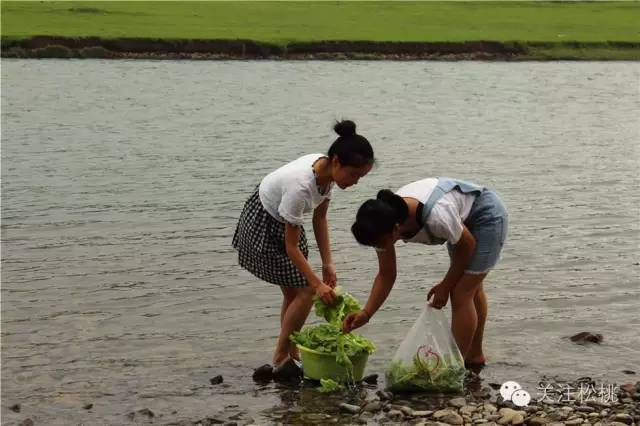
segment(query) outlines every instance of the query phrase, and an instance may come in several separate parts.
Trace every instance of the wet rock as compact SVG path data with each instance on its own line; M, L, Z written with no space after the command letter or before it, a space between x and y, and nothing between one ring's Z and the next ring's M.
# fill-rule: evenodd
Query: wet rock
M19 404L15 404L11 406L9 408L12 412L19 413L21 410L21 405Z
M633 423L633 419L631 415L624 413L619 413L612 416L611 420L617 422L623 423L629 425Z
M497 407L490 403L485 403L483 406L483 411L488 412L486 413L492 414L496 412L497 411Z
M348 412L352 414L357 414L360 412L360 408L359 406L345 403L340 403L339 406L342 410Z
M388 417L393 420L400 420L404 419L404 414L399 410L391 409L387 414Z
M462 397L458 397L460 398L455 398L450 400L448 403L451 406L457 408L461 408L468 404L467 403L466 399Z
M139 410L134 414L145 416L151 418L155 417L155 415L151 410L147 408L144 408Z
M89 410L93 408L93 404L91 403L86 403L88 404L84 404L83 407L85 410Z
M252 376L254 381L261 382L267 382L273 379L273 369L271 365L265 364L255 369Z
M515 410L508 408L503 408L499 410L499 414L502 416L498 419L497 423L501 425L505 425L512 424L512 425L521 424L524 422L524 418L523 414Z
M459 409L460 414L465 415L471 415L476 411L476 407L470 405L466 405Z
M365 376L362 380L364 380L362 381L368 384L377 384L378 378L378 374L373 374Z
M453 425L462 425L463 421L462 417L457 413L449 409L439 410L433 414L433 418L439 421Z
M18 425L21 426L33 426L34 424L34 422L29 418L28 418L24 420Z
M363 410L363 411L373 413L378 412L382 410L382 403L379 401L372 401L364 405Z
M411 408L407 406L402 406L398 409L406 416L409 417L413 417L414 415L414 410Z
M570 341L581 344L588 343L594 343L598 344L602 342L603 338L602 334L596 334L588 332L581 332L570 337Z
M535 416L527 420L527 425L532 426L542 426L546 425L551 422L550 421L549 419L545 417Z
M376 392L376 395L382 400L392 400L393 398L393 393L389 391L384 390L380 390Z
M224 380L222 375L218 375L210 379L211 386L212 385L217 385L223 383Z
M635 392L635 385L631 383L627 383L620 386L620 390L630 394Z

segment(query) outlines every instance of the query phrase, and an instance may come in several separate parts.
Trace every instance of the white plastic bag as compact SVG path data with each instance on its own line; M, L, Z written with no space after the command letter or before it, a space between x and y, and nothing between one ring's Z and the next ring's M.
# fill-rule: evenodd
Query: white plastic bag
M387 369L386 374L387 389L396 392L462 392L465 373L464 361L451 332L446 316L442 311L426 305L421 314L401 344Z

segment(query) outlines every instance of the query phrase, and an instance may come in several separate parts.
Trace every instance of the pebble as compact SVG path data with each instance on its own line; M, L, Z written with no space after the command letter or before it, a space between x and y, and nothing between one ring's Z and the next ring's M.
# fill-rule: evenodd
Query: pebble
M587 406L579 406L575 408L575 411L586 413L590 413L595 411L593 407Z
M404 414L399 410L391 409L387 414L387 416L393 420L401 420L404 418Z
M84 409L89 410L93 408L93 404L91 403L86 403L88 404L84 404L83 407Z
M363 411L368 412L377 412L381 410L382 408L382 403L379 401L371 401L373 402L369 402L363 407Z
M540 426L547 425L551 421L545 417L538 416L534 416L528 420L528 425L531 426Z
M427 410L414 410L413 412L413 416L416 417L427 417L432 415L433 413L433 411Z
M345 403L340 403L339 406L343 410L353 414L356 414L360 412L360 408L359 406Z
M623 391L629 393L633 393L635 390L635 385L631 383L627 383L622 385L621 384L620 389Z
M485 403L483 406L483 410L491 414L495 413L497 411L497 407L492 404L488 403Z
M463 424L463 420L461 416L457 413L454 412L450 410L440 410L443 411L448 411L436 419L440 420L445 423L452 425L461 425ZM434 413L434 417L435 419L435 414L438 412Z
M476 411L476 407L468 405L466 405L461 408L460 408L459 412L464 415L471 415Z
M457 398L452 399L448 402L450 406L456 407L457 408L461 408L467 405L467 402L465 398L461 397Z
M9 408L12 412L19 413L21 410L21 405L19 404L15 404L11 406Z
M405 416L412 417L414 416L414 410L407 406L401 406L399 409Z
M222 375L218 375L210 379L210 381L211 385L215 385L223 383L224 380Z
M575 426L580 425L584 422L583 421L581 418L578 418L574 419L568 420L564 422L566 426Z
M521 424L524 422L524 418L523 414L519 412L509 408L503 408L499 410L499 414L502 416L498 419L497 423L501 425L514 424Z
M624 413L618 413L612 417L612 420L617 422L624 423L628 425L632 424L633 423L633 419L631 415Z
M393 393L389 391L384 390L380 390L376 392L376 393L381 400L392 400L393 398Z

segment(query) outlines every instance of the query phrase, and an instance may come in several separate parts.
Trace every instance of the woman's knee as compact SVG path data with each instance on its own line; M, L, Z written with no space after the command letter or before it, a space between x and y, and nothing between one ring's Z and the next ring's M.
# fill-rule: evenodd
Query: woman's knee
M478 290L482 287L482 282L486 274L464 274L458 283L452 290L450 294L452 306L453 308L466 303L473 303Z
M296 297L298 297L307 302L311 302L312 301L315 294L315 292L311 286L306 286L308 287L300 288L296 289Z
M294 300L297 294L296 289L297 288L281 287L280 287L283 297L286 302L290 302Z

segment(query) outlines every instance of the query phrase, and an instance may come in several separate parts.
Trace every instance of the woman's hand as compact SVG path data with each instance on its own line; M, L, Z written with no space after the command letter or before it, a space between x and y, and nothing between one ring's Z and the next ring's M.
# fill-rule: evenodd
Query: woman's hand
M314 287L315 293L326 305L332 305L336 297L335 293L331 287L323 282L322 282Z
M335 288L337 283L336 271L333 263L323 264L322 268L323 282L332 288Z
M354 330L361 327L369 322L370 317L365 311L361 310L361 311L354 313L349 314L343 321L343 331L345 334L349 333Z
M429 304L437 309L441 309L447 304L449 297L450 289L442 282L432 287L428 294L427 301L428 301L433 297L433 301Z

